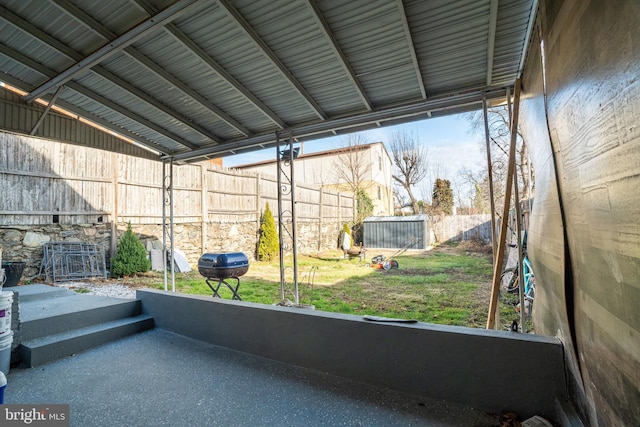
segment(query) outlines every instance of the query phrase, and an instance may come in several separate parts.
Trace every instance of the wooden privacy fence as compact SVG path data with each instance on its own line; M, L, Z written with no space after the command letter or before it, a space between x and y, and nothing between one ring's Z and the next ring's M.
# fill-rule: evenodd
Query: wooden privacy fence
M0 193L2 197L0 208L0 227L54 224L89 224L101 222L143 224L161 224L164 197L163 166L160 162L83 147L4 132L0 132L1 145L0 158ZM208 223L252 223L258 228L261 214L268 202L277 221L277 183L275 177L263 176L255 173L221 168L208 161L196 164L173 166L174 222L178 224L201 223L204 231ZM299 223L316 223L320 234L323 225L350 221L353 217L354 202L351 196L298 183L296 187L296 207Z

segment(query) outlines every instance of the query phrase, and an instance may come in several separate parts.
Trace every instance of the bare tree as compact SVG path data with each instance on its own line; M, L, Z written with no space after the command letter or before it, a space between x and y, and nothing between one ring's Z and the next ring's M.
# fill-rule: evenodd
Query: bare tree
M339 182L344 182L355 195L360 190L365 190L365 179L371 170L371 164L362 147L369 143L365 135L353 133L348 135L340 141L342 146L340 151L340 155L335 157L334 162L334 174Z
M409 197L414 213L418 213L418 201L413 192L413 186L420 183L428 174L429 166L429 157L427 148L419 143L417 137L411 135L406 132L393 132L389 145L392 155L395 172L393 175L394 180L402 187Z
M338 181L344 183L352 193L356 204L356 209L352 226L353 238L357 241L363 242L362 227L364 219L373 214L373 203L366 191L370 184L372 165L364 146L369 143L365 135L355 134L349 134L341 140L342 146L339 155L334 158L333 171Z
M503 205L504 201L503 187L508 165L508 154L510 142L510 129L508 112L506 106L502 106L488 109L487 114L489 126L492 167L494 183L499 188L494 188L495 202L497 206ZM527 145L518 128L516 155L516 166L518 170L518 183L520 198L524 200L533 197L533 172L528 158ZM483 136L481 143L482 151L486 150L483 112L479 111L470 114L468 119L470 124L471 132ZM486 165L484 171L484 176L488 176ZM484 193L489 193L482 188Z

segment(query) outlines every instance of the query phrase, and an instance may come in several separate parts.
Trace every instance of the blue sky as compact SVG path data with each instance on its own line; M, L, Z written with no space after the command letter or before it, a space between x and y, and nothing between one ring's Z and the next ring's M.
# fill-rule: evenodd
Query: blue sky
M428 147L432 165L439 162L440 178L454 180L458 174L459 170L464 167L474 170L478 170L486 160L486 155L479 142L484 140L483 135L471 134L470 127L465 115L452 115L443 117L428 119L400 125L380 128L363 132L368 142L376 142L380 141L386 143L390 140L390 135L395 131L403 131L416 136L420 142ZM254 152L225 157L224 166L228 167L276 158L274 148ZM305 154L340 147L345 136L325 138L305 142L304 147Z

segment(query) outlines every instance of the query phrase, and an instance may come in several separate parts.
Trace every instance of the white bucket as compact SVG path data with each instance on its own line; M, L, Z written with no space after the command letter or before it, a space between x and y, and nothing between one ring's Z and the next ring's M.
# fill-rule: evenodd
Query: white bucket
M13 291L0 292L0 339L11 332L11 316L13 297Z
M9 373L11 357L11 350L13 338L13 334L10 330L9 334L7 334L0 339L0 370L6 375Z

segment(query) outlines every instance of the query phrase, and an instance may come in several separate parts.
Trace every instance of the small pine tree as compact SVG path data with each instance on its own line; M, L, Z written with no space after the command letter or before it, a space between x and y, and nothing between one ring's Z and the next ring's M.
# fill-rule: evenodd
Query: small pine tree
M278 255L279 249L279 242L274 218L268 203L267 203L263 214L261 220L259 241L258 242L258 259L262 261L271 261Z
M140 240L132 231L130 222L126 231L118 243L115 257L111 260L111 273L112 277L117 277L128 276L140 272L145 272L149 270L151 266L150 260L147 257L147 252L144 246Z

